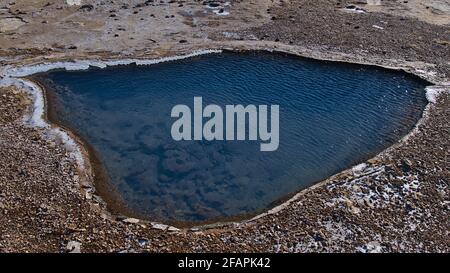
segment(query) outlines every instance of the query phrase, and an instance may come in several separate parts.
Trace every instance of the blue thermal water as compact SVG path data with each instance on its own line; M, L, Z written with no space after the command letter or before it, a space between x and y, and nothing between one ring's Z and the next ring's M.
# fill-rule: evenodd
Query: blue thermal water
M102 69L90 69L86 71L55 71L44 74L47 84L52 86L55 113L61 123L71 128L92 146L105 169L111 184L129 207L151 219L173 221L200 221L260 211L286 195L313 184L374 155L397 141L411 129L420 117L425 105L424 88L426 83L405 73L373 67L311 60L280 54L258 52L245 54L226 52L147 66L132 65ZM280 105L280 141L278 151L261 153L259 141L173 141L170 130L175 119L170 116L172 107L178 104L185 104L193 108L193 96L203 96L203 105L216 104L223 107L228 104Z

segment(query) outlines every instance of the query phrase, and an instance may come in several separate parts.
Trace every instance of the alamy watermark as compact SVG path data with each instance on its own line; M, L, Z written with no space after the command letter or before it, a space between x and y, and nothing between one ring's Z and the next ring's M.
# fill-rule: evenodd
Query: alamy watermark
M268 114L268 105L225 105L225 109L218 105L210 104L203 107L202 97L194 97L194 108L192 113L191 108L186 105L180 104L173 107L171 113L171 118L178 118L173 124L171 130L172 138L177 141L186 140L229 141L240 141L244 140L261 141L260 146L260 151L274 151L278 149L279 143L279 105L270 105L270 121ZM203 119L208 119L205 123Z

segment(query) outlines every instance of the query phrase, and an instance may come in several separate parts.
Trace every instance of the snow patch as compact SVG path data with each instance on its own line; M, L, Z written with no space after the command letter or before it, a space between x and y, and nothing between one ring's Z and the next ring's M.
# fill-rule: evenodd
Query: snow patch
M219 9L220 10L213 10L213 13L220 16L226 16L230 14L230 12L228 11L223 10Z
M362 163L357 165L353 167L352 168L352 172L356 175L363 173L364 170L366 169L367 165L368 164Z
M384 28L380 26L376 25L372 25L372 27L377 29L384 30Z
M450 94L450 85L446 86L429 86L425 88L426 93L426 97L429 102L434 104L435 102L436 104L437 99L441 93L449 92Z
M66 4L70 6L76 6L81 5L81 0L66 0Z
M223 5L217 4L216 3L212 4L211 3L207 5L207 8L211 9L214 14L221 16L228 16L230 13L231 2L225 2Z
M342 10L347 12L360 13L365 13L366 11L362 8L358 6L353 5L349 5L342 9Z

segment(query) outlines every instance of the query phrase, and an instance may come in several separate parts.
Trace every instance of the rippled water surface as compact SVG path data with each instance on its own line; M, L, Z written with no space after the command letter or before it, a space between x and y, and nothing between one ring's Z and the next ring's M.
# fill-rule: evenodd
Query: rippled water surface
M53 97L55 113L61 123L71 128L92 145L104 167L111 183L129 207L153 219L199 221L260 211L286 195L308 186L376 154L399 139L411 129L418 120L426 103L424 96L425 82L403 73L373 67L314 61L280 54L259 53L243 54L228 52L147 66L133 65L103 69L91 69L87 71L55 71L43 75ZM229 104L278 104L280 108L280 146L275 152L259 152L259 142L249 141L185 141L177 142L171 139L170 128L175 119L170 117L172 107L177 104L193 105L193 96L203 96L203 104L217 104L221 106Z

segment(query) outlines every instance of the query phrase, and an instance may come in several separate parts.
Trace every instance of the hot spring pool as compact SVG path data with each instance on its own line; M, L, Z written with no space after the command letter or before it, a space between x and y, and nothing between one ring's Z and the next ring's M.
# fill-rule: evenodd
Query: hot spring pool
M92 147L105 170L108 182L126 205L134 211L152 220L167 221L205 221L259 212L289 194L309 186L380 152L404 136L418 121L427 102L424 93L426 82L402 72L367 66L311 60L288 55L262 52L242 53L224 52L146 66L131 65L82 71L53 71L38 75L34 78L47 87L54 115L59 123L70 128ZM203 104L232 105L279 105L279 148L271 152L260 152L260 141L174 141L171 136L171 126L176 119L171 117L172 106L183 104L193 107L194 96L202 96Z

